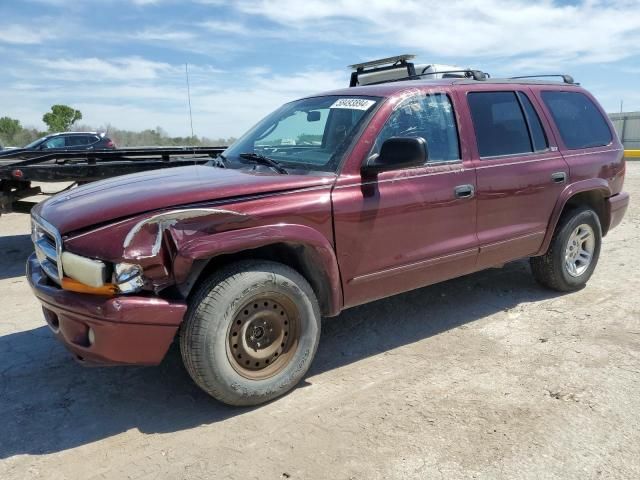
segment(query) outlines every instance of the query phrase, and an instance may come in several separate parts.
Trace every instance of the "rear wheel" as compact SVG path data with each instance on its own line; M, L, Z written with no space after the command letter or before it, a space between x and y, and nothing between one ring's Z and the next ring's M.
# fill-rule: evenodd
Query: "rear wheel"
M181 334L180 343L183 360L190 375L201 388L217 399L231 405L253 405L265 402L285 393L298 383L309 368L319 341L321 317L315 296L307 281L296 271L282 264L266 261L244 261L229 266L214 274L203 283L192 298Z
M592 275L599 258L602 234L598 216L593 210L587 207L581 207L564 213L557 226L548 251L544 255L530 258L530 262L534 276L538 282L547 287L560 291L572 291L583 287Z

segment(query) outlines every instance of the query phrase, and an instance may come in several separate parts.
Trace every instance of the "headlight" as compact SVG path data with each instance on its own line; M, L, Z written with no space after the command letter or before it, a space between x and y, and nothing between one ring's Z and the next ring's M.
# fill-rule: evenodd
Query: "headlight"
M126 263L119 263L114 266L114 282L117 286L119 291L122 293L133 293L141 290L144 284L144 280L142 276L142 269L139 265Z

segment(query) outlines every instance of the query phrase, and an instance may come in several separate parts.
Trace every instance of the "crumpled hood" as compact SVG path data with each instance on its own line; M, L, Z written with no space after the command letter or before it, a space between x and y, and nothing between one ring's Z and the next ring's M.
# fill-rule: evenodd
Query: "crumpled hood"
M193 203L210 201L323 185L333 181L333 177L318 175L285 175L242 170L225 169L203 166L187 166L150 171L117 177L89 184L57 195L48 200L37 205L33 211L58 229L63 234L113 220L132 216L140 213Z

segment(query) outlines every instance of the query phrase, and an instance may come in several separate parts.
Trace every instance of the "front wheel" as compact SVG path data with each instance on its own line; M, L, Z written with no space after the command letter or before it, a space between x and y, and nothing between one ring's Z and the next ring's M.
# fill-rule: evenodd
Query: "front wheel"
M535 279L541 284L549 288L560 291L573 291L583 287L592 275L599 258L602 236L600 223L597 214L591 209L586 206L566 212L560 219L548 250L544 255L530 258L530 262Z
M189 309L181 332L180 345L185 367L195 382L205 391L221 402L232 405L256 405L280 396L294 387L308 370L317 349L320 333L321 316L314 292L304 277L289 267L275 262L250 260L232 264L215 273L202 284L189 303Z

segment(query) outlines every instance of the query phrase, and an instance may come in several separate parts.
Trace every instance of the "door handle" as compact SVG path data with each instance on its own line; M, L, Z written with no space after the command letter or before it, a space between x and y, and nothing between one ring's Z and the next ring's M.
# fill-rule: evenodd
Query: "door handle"
M468 184L466 185L460 185L455 187L454 190L454 194L456 198L471 198L474 196L475 190L473 185Z
M556 183L560 183L558 184L564 183L566 182L567 176L566 172L556 172L551 175L552 182Z

